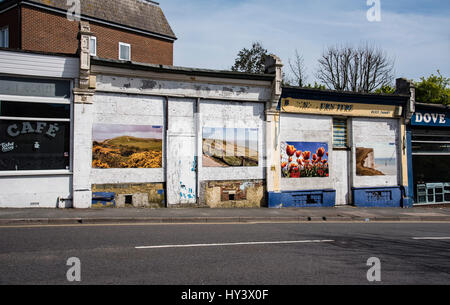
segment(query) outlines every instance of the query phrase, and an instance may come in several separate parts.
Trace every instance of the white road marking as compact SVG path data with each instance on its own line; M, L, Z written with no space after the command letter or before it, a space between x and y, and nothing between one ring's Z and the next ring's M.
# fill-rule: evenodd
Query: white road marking
M450 237L413 237L414 240L450 240Z
M177 248L200 247L213 247L228 246L251 245L256 245L279 244L285 244L308 243L319 243L334 242L334 240L303 240L299 241L280 241L258 242L249 242L227 243L222 243L200 244L195 244L173 245L168 245L148 246L144 246L134 247L137 249L150 249L173 248Z

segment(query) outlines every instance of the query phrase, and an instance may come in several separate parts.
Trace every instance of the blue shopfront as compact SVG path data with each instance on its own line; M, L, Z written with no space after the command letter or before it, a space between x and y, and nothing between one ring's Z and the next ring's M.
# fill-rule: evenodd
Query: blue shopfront
M274 158L272 190L268 194L269 207L275 208L288 207L329 207L343 205L352 205L360 207L403 207L407 180L402 173L407 173L407 155L405 147L406 130L404 123L405 106L409 99L407 95L383 95L352 93L288 87L283 89L279 107L279 115L274 133L277 149Z
M408 156L409 166L408 170L409 188L409 193L414 195L414 205L446 204L450 203L450 109L448 106L440 105L416 103L416 110L412 118L407 132L409 145Z

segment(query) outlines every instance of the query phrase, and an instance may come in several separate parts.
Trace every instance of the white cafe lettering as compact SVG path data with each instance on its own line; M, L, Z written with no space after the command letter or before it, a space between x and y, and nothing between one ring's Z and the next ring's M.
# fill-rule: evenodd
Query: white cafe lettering
M432 123L446 124L446 116L445 114L431 113L424 113L424 114L417 112L416 114L416 118L415 122L418 123L424 122L425 123L429 123L434 122Z
M20 125L16 124L9 125L7 129L7 134L12 137L16 137L22 134L28 134L33 133L40 134L44 133L49 136L55 138L57 133L60 129L57 123L52 124L48 124L44 122L40 122L32 123L28 122L24 122Z

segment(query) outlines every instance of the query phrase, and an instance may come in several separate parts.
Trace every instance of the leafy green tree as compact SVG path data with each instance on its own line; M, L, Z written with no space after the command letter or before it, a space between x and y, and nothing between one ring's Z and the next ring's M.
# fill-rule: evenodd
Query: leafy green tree
M450 78L447 78L441 75L440 71L438 69L438 75L433 74L427 78L422 77L420 82L416 82L416 101L423 103L432 103L439 104L450 105Z
M314 85L313 85L309 83L307 83L309 84L303 87L305 88L316 89L325 90L327 89L325 85L317 83L318 82L314 82Z
M268 55L268 51L263 47L262 43L258 42L253 42L251 49L244 48L240 50L238 54L234 64L231 68L232 72L233 71L262 74L265 70L265 56Z
M396 88L392 86L388 85L384 85L374 91L374 93L381 94L394 94L396 90Z

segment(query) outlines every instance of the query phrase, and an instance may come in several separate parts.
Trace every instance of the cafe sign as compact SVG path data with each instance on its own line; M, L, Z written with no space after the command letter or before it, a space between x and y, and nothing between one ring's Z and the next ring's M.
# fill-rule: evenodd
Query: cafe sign
M356 116L371 117L392 118L401 116L402 112L402 106L383 105L365 104L355 103L335 102L289 98L285 98L281 100L281 111L284 112L295 113L312 114L333 115Z

